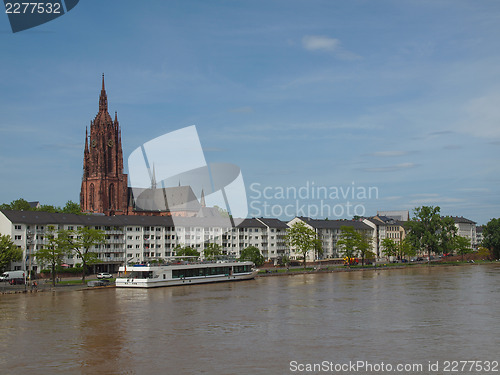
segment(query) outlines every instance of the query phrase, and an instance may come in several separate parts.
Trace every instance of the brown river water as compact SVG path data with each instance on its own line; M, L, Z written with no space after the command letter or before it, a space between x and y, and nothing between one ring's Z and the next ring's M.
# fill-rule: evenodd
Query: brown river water
M126 289L105 289L67 292L0 295L0 374L291 374L334 373L357 374L372 373L431 374L500 374L500 367L494 367L500 358L500 264L453 267L427 267L406 269L264 277L248 281L140 290ZM459 361L474 361L465 365Z

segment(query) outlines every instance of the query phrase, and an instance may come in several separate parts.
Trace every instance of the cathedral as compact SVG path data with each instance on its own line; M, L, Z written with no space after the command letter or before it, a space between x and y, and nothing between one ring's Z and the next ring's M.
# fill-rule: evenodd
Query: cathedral
M88 213L103 214L108 216L121 215L166 216L178 216L189 217L198 216L200 212L206 212L203 193L199 202L190 186L183 186L162 188L156 189L156 181L152 181L150 189L133 189L128 186L128 175L123 173L123 156L121 140L121 132L116 112L113 120L108 111L108 105L103 73L101 91L99 99L99 111L95 117L90 123L90 130L86 129L83 164L83 172L80 196L81 212ZM141 195L134 199L133 193Z

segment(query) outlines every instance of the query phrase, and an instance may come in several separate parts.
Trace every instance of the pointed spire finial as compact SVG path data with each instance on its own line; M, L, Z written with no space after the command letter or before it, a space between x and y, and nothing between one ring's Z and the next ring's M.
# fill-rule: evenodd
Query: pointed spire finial
M206 207L205 197L204 192L204 191L202 188L200 202L201 207Z
M99 110L100 112L109 110L108 109L107 102L107 97L105 89L104 78L104 74L103 72L102 79L102 87L100 96L99 101Z
M151 180L151 189L153 189L153 190L157 188L157 186L155 174L155 170L154 163L153 164L153 170Z

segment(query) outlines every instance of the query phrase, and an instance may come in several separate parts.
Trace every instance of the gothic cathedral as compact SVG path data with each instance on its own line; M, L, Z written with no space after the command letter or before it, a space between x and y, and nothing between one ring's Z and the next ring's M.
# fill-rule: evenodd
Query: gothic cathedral
M101 213L109 216L116 215L126 215L128 210L128 182L127 175L123 173L123 158L121 140L121 133L116 112L114 122L109 113L103 73L102 82L102 87L99 100L99 111L90 125L90 136L86 128L83 170L80 198L81 211L87 213Z

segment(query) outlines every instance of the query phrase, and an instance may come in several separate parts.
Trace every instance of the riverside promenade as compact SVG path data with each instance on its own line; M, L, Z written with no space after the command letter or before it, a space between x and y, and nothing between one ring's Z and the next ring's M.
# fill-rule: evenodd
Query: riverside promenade
M96 280L95 277L91 277L87 278L85 284L77 283L68 283L68 281L76 281L82 279L79 277L70 277L66 278L62 278L54 287L51 279L36 279L37 284L36 286L30 285L11 285L7 282L0 282L0 294L34 293L43 292L59 292L72 291L91 290L93 289L115 287L113 282L109 286L97 287L87 287L87 281Z

